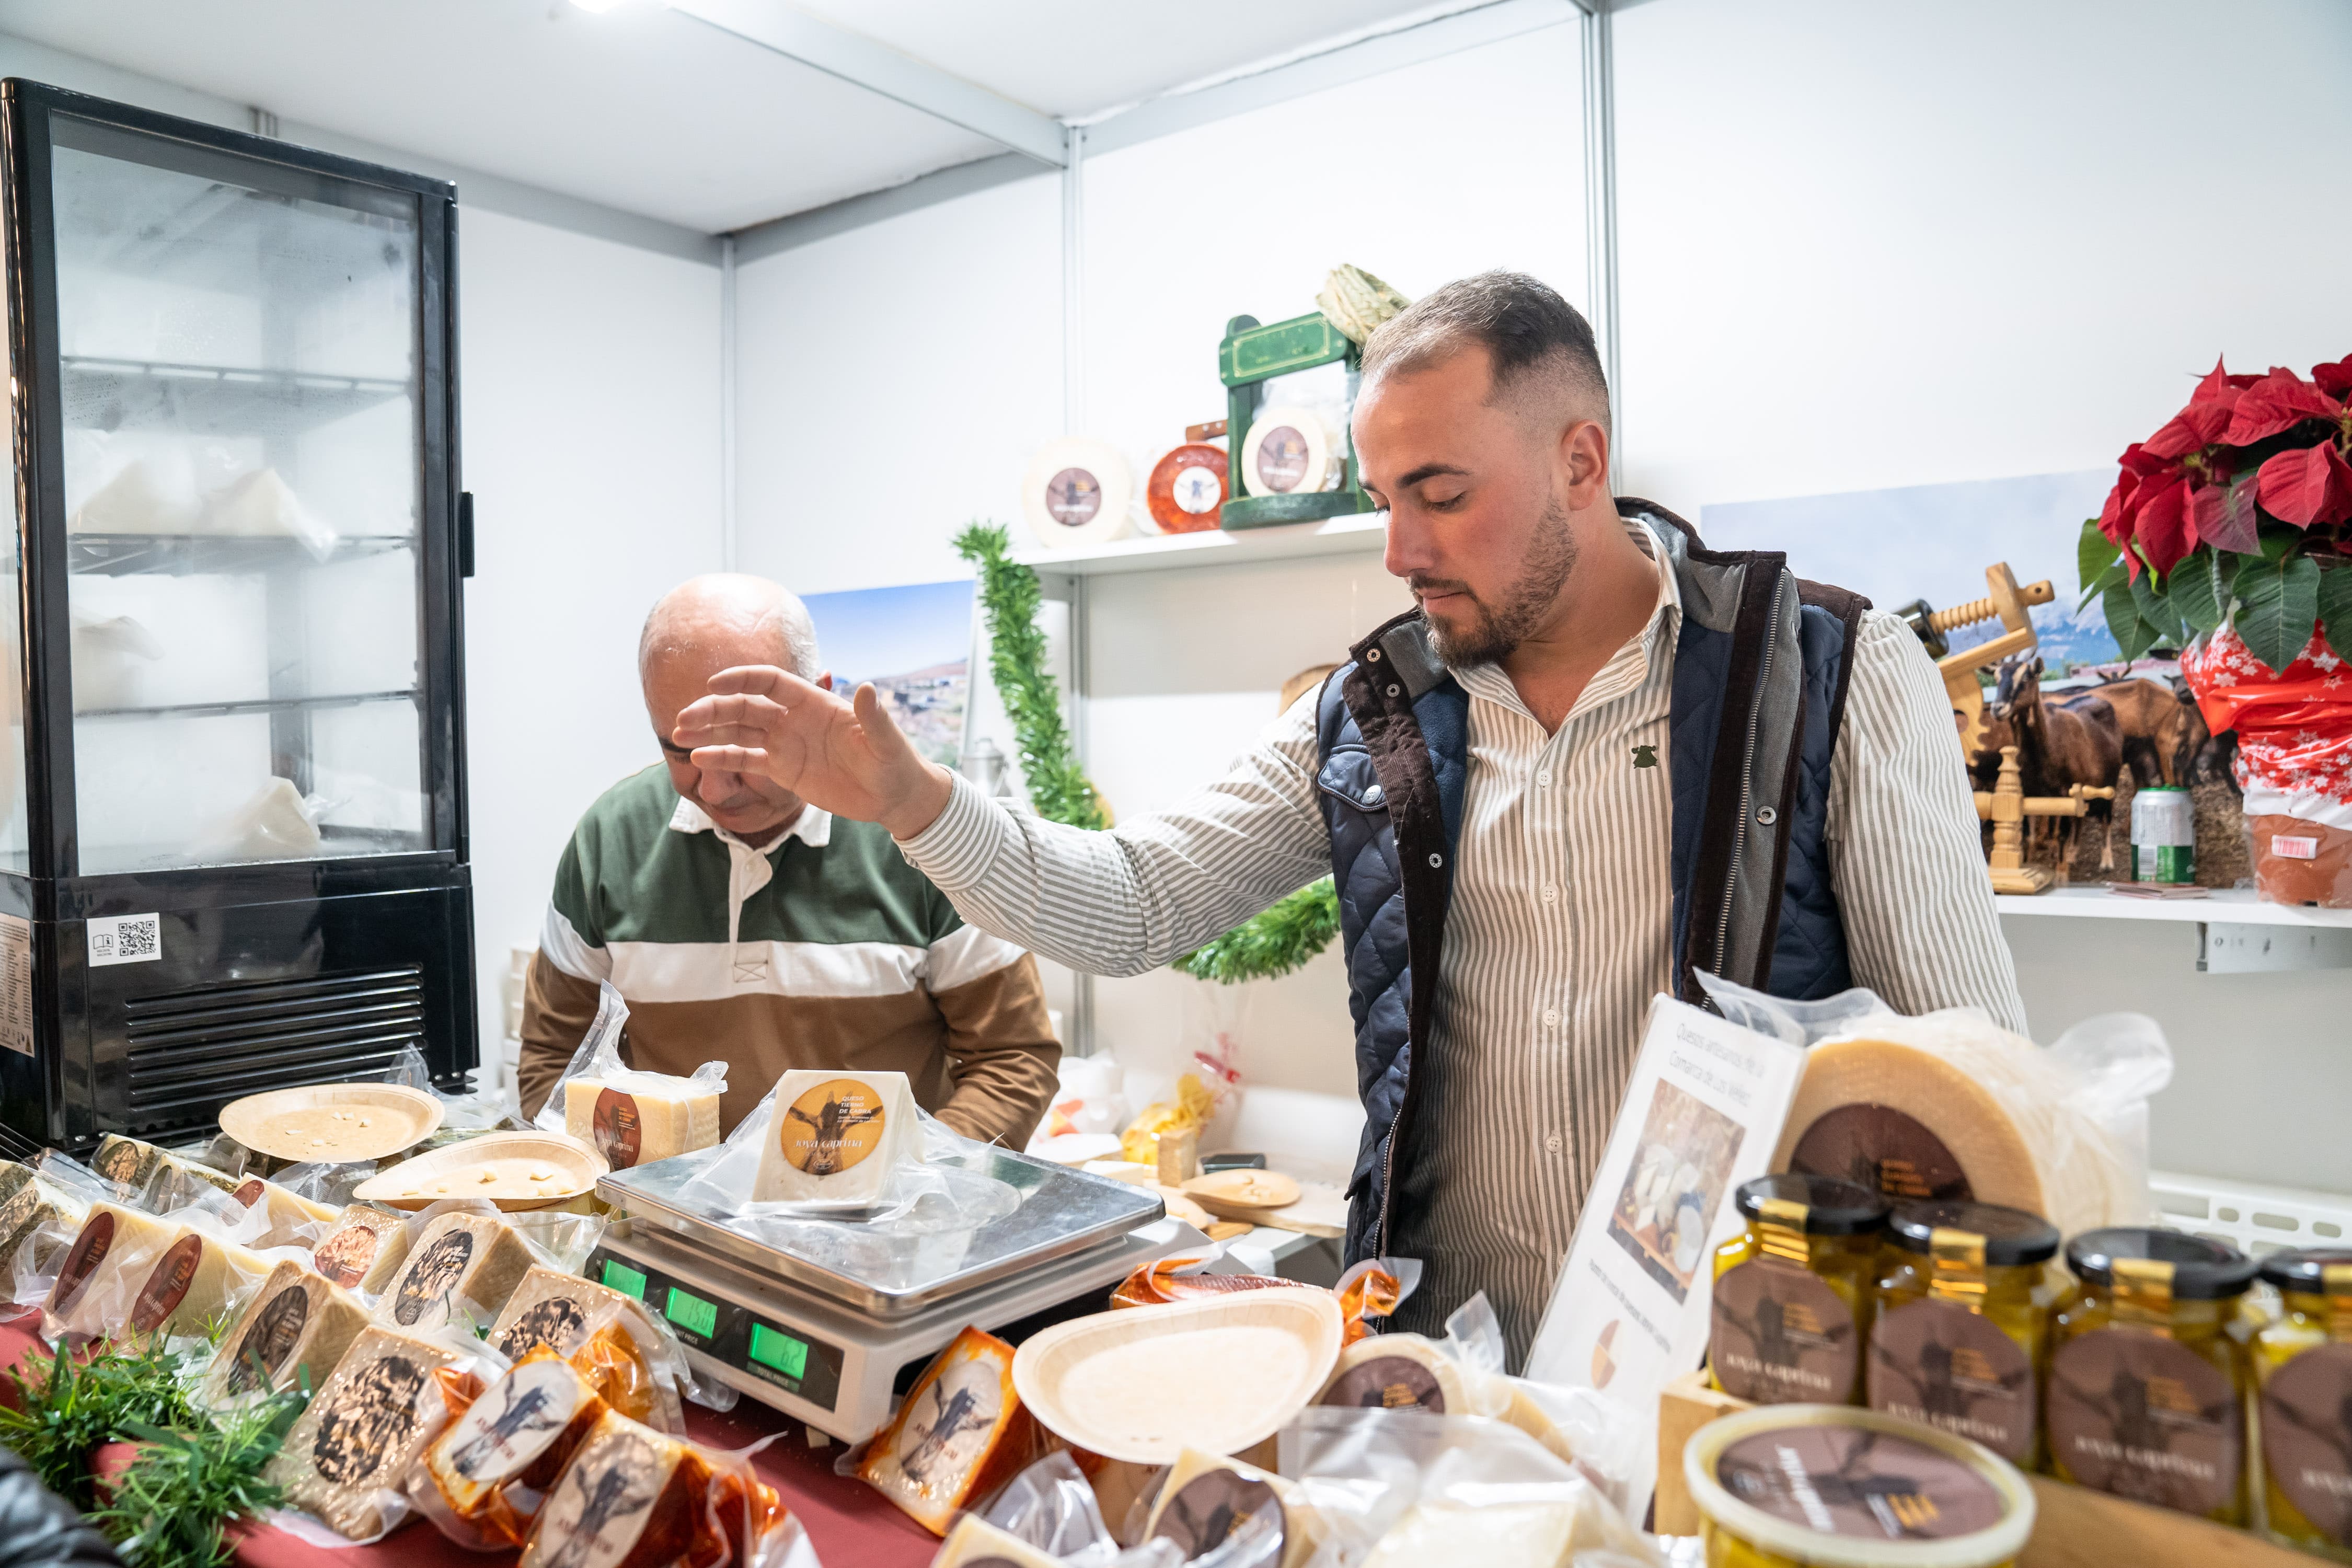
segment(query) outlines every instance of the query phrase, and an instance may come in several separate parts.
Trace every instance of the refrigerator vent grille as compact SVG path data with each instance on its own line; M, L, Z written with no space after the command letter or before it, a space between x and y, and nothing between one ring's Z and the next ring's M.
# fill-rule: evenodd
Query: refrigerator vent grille
M133 1131L211 1120L223 1103L247 1094L310 1083L374 1077L391 1066L404 1047L424 1047L424 984L421 967L413 965L282 981L222 985L132 999L127 1003L128 1110Z

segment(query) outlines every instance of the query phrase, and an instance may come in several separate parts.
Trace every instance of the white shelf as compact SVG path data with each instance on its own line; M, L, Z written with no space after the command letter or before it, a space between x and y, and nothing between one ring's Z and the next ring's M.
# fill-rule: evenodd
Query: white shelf
M2261 901L2252 889L2216 889L2204 898L2171 900L2139 899L2117 894L2100 887L2063 887L2037 895L1996 895L1996 903L2001 915L2177 921L2239 925L2272 925L2307 928L2352 928L2352 910L2289 906Z
M1084 548L1049 551L1036 548L1017 553L1013 559L1040 571L1084 575L1110 574L1372 552L1384 547L1386 521L1381 513L1360 513L1324 521L1230 532L1221 531L1131 538Z

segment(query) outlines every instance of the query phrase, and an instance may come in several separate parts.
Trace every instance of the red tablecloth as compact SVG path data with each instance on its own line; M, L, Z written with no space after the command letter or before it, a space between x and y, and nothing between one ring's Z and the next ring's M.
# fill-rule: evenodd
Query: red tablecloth
M835 1474L831 1466L841 1448L811 1449L804 1428L759 1402L746 1397L734 1412L723 1415L688 1405L688 1431L692 1439L720 1449L742 1448L781 1429L791 1433L757 1455L754 1467L800 1520L825 1568L923 1568L937 1551L937 1540L865 1484ZM270 1527L249 1530L237 1541L236 1558L248 1568L503 1568L516 1553L478 1553L457 1547L422 1521L413 1521L374 1545L323 1549ZM37 1341L38 1314L0 1318L0 1366L14 1367Z

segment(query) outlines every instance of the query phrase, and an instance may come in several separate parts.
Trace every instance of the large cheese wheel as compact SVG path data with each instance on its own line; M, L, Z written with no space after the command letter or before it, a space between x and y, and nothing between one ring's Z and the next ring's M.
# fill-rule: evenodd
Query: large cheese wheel
M467 1522L486 1523L517 1546L528 1537L542 1500L608 1409L589 1379L562 1358L543 1347L530 1352L488 1389L426 1449L424 1463L427 1475L454 1514Z
M519 1568L667 1568L672 1563L706 1560L696 1553L696 1544L709 1540L711 1468L694 1448L609 1411L597 1421L542 1507L521 1555Z
M394 1210L356 1203L347 1206L333 1229L313 1247L313 1265L334 1284L372 1297L380 1295L403 1267L409 1252L404 1215Z
M226 1334L201 1388L204 1403L215 1406L248 1399L305 1381L313 1389L322 1384L351 1344L367 1326L367 1313L356 1300L310 1268L290 1259L278 1262Z
M1418 1334L1392 1333L1370 1335L1347 1347L1340 1352L1331 1378L1315 1402L1320 1405L1380 1408L1418 1407L1437 1415L1475 1415L1459 1365L1433 1342Z
M752 1194L753 1200L870 1204L879 1199L896 1164L922 1160L922 1141L918 1109L905 1073L797 1068L782 1074L773 1093L772 1120L762 1146Z
M582 1075L565 1083L564 1113L567 1134L593 1147L615 1170L646 1164L715 1145L719 1142L719 1093L699 1088L683 1077L636 1072L614 1082Z
M1897 1200L1961 1200L2001 1205L2045 1215L2046 1196L2026 1131L1985 1087L1954 1063L1925 1049L1879 1039L1829 1041L1812 1047L1775 1158L1775 1168L1846 1179Z
M377 1322L405 1329L423 1329L456 1321L459 1314L475 1308L493 1319L537 1261L517 1232L500 1218L464 1212L449 1212L434 1218L413 1240L406 1260L388 1284L374 1310Z
M1036 1426L1013 1389L1012 1345L969 1326L920 1375L887 1427L873 1440L857 1474L934 1534L944 1534L955 1513L992 1492L1032 1458L1037 1446Z
M264 1474L286 1491L289 1501L317 1516L337 1532L356 1541L374 1537L384 1529L383 1500L394 1496L409 1466L448 1421L448 1410L432 1373L460 1360L458 1351L377 1325L361 1332L289 1433Z
M1268 1518L1278 1542L1251 1552L1251 1559L1276 1568L1296 1568L1315 1554L1326 1533L1321 1520L1292 1481L1232 1458L1185 1449L1169 1471L1147 1519L1145 1538L1171 1540L1189 1561L1210 1554L1255 1518Z

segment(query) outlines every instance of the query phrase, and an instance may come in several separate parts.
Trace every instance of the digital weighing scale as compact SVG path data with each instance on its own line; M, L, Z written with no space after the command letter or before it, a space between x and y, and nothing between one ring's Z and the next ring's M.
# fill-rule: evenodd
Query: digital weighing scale
M774 1246L680 1196L718 1150L615 1172L599 1181L597 1195L621 1211L582 1270L589 1278L639 1299L673 1326L695 1369L848 1443L863 1440L888 1420L894 1394L968 1324L1016 1340L1047 1321L1102 1310L1107 1290L1139 1266L1207 1240L1192 1226L1167 1216L1157 1193L991 1147L948 1162L1007 1183L1021 1197L1013 1213L970 1233L856 1236L826 1258Z

